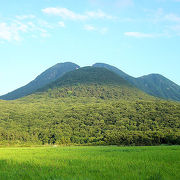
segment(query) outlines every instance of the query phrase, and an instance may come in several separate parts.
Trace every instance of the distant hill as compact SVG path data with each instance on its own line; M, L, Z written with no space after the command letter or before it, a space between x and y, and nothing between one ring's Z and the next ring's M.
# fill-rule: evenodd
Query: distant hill
M126 93L128 88L132 89L132 85L150 95L164 99L180 101L180 86L179 86L173 82L159 74L151 74L146 76L138 77L140 78L135 78L129 75L117 68L113 66L103 63L96 63L92 67L87 67L81 68L76 64L69 62L64 63L60 63L48 69L38 76L37 78L26 85L16 90L2 96L0 96L0 99L7 100L12 100L20 98L34 93L40 89L56 87L57 86L62 88L64 86L75 86L77 91L77 84L81 85L81 90L79 89L82 94L82 89L86 89L82 85L95 83L102 86L102 85L109 89L108 92L112 88L112 84L116 86L120 84L126 84ZM105 68L100 70L94 69L93 68ZM109 71L114 72L113 76ZM94 86L91 86L94 90L95 92ZM115 91L118 91L117 87ZM109 70L108 72L104 70ZM77 69L77 71L73 71ZM105 91L103 94L105 95ZM125 95L128 96L128 94ZM118 79L117 77L118 74ZM136 91L137 93L137 88Z
M122 85L118 89L112 84L112 88L106 89L106 87L111 87L110 83L108 86L102 84L98 86L103 95L108 95L108 99L99 97L98 91L90 92L97 86L91 84L85 85L68 86L72 87L72 91L66 86L59 88L50 89L45 92L35 94L12 101L0 101L0 146L18 145L25 146L53 144L72 145L132 145L141 145L180 144L180 103L170 101L166 101L158 99L152 100L143 100L133 99L130 93L120 99L116 99L110 96L116 93L111 93L110 89L114 88L113 92L117 92L117 96L121 94L116 90L122 90ZM79 92L81 94L72 94ZM93 98L89 96L93 94ZM129 99L125 100L127 96ZM134 92L132 88L131 92Z
M92 66L94 67L103 67L108 69L114 72L125 79L126 80L131 84L135 86L145 92L153 96L159 97L160 98L173 100L178 101L180 101L180 86L179 86L173 82L161 75L157 74L152 74L145 76L144 76L137 78L132 77L115 67L107 64L101 63L97 63Z
M91 83L108 84L118 84L130 86L130 85L127 81L122 78L118 76L114 72L107 70L109 69L103 68L92 67L88 66L90 67L84 67L67 73L63 76L50 84L48 87L59 86L71 85L78 84L87 84Z
M12 101L0 101L0 145L45 145L49 144L78 145L146 145L175 144L180 144L180 102L167 101L152 97L132 85L126 80L114 72L103 67L83 67L66 73L54 81L37 90L36 92L28 96ZM156 83L156 78L150 81Z
M117 68L113 66L103 63L97 63L91 66L94 67L100 67L105 68L116 73L117 74L121 77L127 80L131 79L135 79L131 76L130 76L124 72Z
M4 95L0 97L0 99L7 100L12 100L20 98L28 95L34 93L37 89L41 88L50 83L54 81L65 74L67 72L72 71L80 67L76 64L70 62L66 62L64 63L59 63L53 66L45 71L37 77L37 78L26 85L16 90Z
M180 86L179 86L173 82L161 75L157 74L151 74L149 75L140 77L136 79L137 81L137 87L151 95L162 98L166 99L170 99L178 101L180 101Z
M105 68L91 67L85 67L66 73L66 74L55 81L42 88L38 91L42 93L47 92L46 96L57 97L73 96L80 97L94 97L104 99L110 98L117 99L131 99L135 98L140 99L150 99L151 97L147 95L146 94L130 84L129 82L119 76L115 73Z

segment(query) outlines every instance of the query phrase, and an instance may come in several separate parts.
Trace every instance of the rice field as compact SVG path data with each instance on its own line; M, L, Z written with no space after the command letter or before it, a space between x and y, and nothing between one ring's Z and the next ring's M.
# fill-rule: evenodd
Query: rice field
M38 179L49 180L111 180L134 180L132 179L141 180L166 180L170 179L175 180L180 180L180 146L167 146L145 147L123 147L109 146L105 147L101 146L94 147L83 146L57 147L53 146L51 147L26 147L0 148L0 180L27 180L31 179L34 180Z

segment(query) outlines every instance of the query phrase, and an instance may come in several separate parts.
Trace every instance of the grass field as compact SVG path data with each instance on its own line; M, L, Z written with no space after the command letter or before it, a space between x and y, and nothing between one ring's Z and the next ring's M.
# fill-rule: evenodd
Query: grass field
M160 180L165 179L180 180L180 146L168 146L146 147L120 147L110 146L108 147L44 147L22 148L0 148L0 180L10 180L33 179L31 180L42 179L60 180L73 179L91 180L98 179L107 180L127 179L131 180L135 179L140 180Z

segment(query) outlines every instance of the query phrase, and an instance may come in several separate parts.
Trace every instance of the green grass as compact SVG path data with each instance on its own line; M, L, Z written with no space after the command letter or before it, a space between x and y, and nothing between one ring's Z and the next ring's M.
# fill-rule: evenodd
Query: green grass
M77 179L88 180L99 179L106 180L127 179L131 180L135 179L140 180L160 180L165 179L180 180L180 146L168 146L146 147L123 147L109 146L107 147L48 147L14 148L0 148L0 180L9 180L33 179L31 180L41 179L45 180L47 179L62 180Z

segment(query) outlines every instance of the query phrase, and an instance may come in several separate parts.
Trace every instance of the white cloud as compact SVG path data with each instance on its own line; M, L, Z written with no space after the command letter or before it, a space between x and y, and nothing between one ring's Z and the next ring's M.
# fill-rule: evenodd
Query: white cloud
M180 24L172 26L169 26L169 29L173 31L173 35L176 35L180 36Z
M143 33L139 32L125 32L124 35L127 36L139 38L152 38L156 36L152 34Z
M180 33L180 25L174 25L176 26L172 26L171 29L177 31L179 31Z
M34 26L36 25L32 22L29 22L26 24L32 28L36 27Z
M10 40L11 38L11 33L10 29L7 25L6 23L0 23L0 37L1 39Z
M18 32L19 30L22 31L22 29L17 27L16 25L12 24L13 25L9 25L6 23L0 23L0 39L6 40L9 41L13 40L18 41L20 40L19 34Z
M34 19L31 21L26 21L20 20L16 18L16 19L5 21L7 22L0 22L0 40L3 41L19 41L23 40L23 35L33 36L42 37L49 37L47 30L53 27L47 22L43 20L38 19Z
M108 32L108 28L104 27L105 28L102 28L98 31L102 34L106 34Z
M19 20L32 19L36 18L37 17L31 14L29 15L25 15L17 16L15 17Z
M42 19L37 19L37 22L36 23L38 26L50 29L53 29L55 27L53 25L46 21Z
M26 31L25 32L29 33L40 32L41 33L42 32L43 33L48 31L44 28L47 28L48 26L49 25L45 26L47 25L43 23L40 23L42 22L38 20L36 23L31 21L30 21L25 24L24 23L24 27L26 27Z
M33 15L29 14L31 15L18 15L14 17L16 18L10 19L5 19L4 22L0 22L0 41L18 41L23 40L25 35L31 37L48 37L52 34L49 34L48 30L51 29L62 27L66 27L64 21L60 21L55 23L50 23ZM84 13L79 14L65 8L44 8L46 9L42 9L42 12L52 15L56 15L61 17L64 19L77 20L98 19L110 19L114 18L114 17L107 14L101 10L93 11L88 11ZM106 28L101 28L95 27L91 25L85 25L84 28L85 29L89 31L95 31L104 34L109 30Z
M134 4L134 0L89 0L89 1L91 4L102 8L103 7L118 8L123 8L131 6L135 5Z
M169 14L165 15L165 19L171 21L175 22L179 22L180 24L180 17L175 14L171 13L173 14Z
M144 11L148 13L148 17L149 16L151 21L154 22L158 23L159 22L167 22L165 23L169 22L180 23L180 16L176 15L178 14L172 13L168 13L170 14L165 13L163 9L161 8L156 9L158 10L151 10L145 9Z
M65 19L78 20L83 20L87 18L85 15L83 15L75 13L72 11L66 8L56 8L50 7L48 8L42 9L42 12L47 13L45 14L55 15L59 16Z
M116 18L112 16L107 14L101 10L94 11L90 11L86 12L83 14L79 14L72 11L66 8L56 8L51 7L43 9L42 8L42 12L46 13L46 14L59 16L63 18L63 19L78 20L85 20L93 18L96 19L102 18L100 19L112 19Z
M85 25L84 28L85 30L90 31L95 31L96 29L94 26L90 25Z
M105 13L101 10L97 10L99 11L92 11L86 12L87 17L92 18L99 18L110 19L114 19L114 17Z
M25 24L19 21L13 21L14 26L16 26L18 31L27 32L28 30L28 25Z
M179 36L180 34L180 16L179 16L175 14L172 13L170 14L165 15L165 20L172 22L170 23L172 24L165 26L169 28L167 29L170 30L171 34L174 36Z
M61 27L65 27L65 23L63 21L59 21L61 22L58 22L58 25Z
M85 30L90 31L95 31L102 34L106 34L108 32L108 28L104 27L103 28L99 28L92 25L85 25L84 28Z
M148 19L144 19L147 20L145 21L151 23L156 24L156 28L157 26L159 30L160 28L162 33L158 34L149 34L149 35L154 37L158 37L162 36L167 37L179 36L180 34L180 29L179 31L180 23L180 16L178 14L174 13L166 13L162 8L158 8L160 9L154 10L145 9L146 14L147 12Z
M22 24L18 27L18 31L19 30L23 32L27 32L28 30L28 26L24 24Z
M50 37L51 35L48 33L44 32L40 34L41 37L46 38Z

